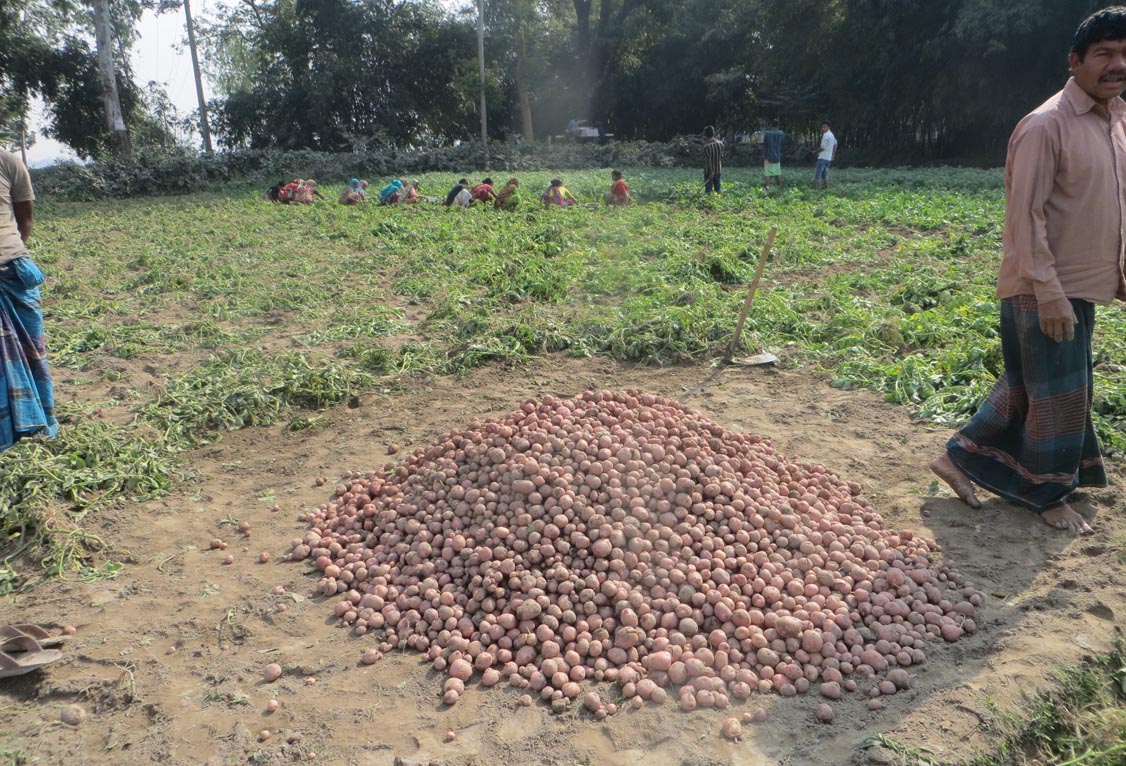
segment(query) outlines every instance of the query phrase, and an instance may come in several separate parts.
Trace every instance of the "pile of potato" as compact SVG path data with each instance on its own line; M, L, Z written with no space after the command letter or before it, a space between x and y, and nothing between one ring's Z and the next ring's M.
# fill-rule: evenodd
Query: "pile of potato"
M590 391L570 400L528 400L504 419L473 423L408 456L402 463L337 486L334 501L307 515L313 528L293 544L291 559L312 559L323 574L318 591L339 597L335 614L361 634L373 631L391 647L409 647L426 654L436 670L449 674L441 693L446 703L454 704L475 674L486 687L503 682L531 691L561 708L577 697L598 718L616 710L582 685L587 679L617 683L629 705L662 702L674 692L682 709L722 708L757 691L791 696L814 689L831 700L856 687L856 678L873 678L872 697L897 692L911 683L907 668L925 661L927 642L952 641L975 630L974 611L981 598L936 551L938 546L907 531L888 530L855 485L815 465L789 462L758 436L732 433L673 401L641 392Z

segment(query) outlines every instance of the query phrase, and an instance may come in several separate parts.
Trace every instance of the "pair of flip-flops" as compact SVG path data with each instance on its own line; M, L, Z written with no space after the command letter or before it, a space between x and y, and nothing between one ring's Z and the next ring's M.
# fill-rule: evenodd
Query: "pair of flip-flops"
M67 636L52 636L39 626L31 624L0 625L0 678L22 675L33 671L62 658L63 654L55 648L66 640Z

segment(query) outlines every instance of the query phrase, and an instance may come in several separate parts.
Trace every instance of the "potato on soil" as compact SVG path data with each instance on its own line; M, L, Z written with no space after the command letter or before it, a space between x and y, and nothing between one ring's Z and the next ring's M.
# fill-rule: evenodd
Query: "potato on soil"
M742 736L742 725L738 719L732 717L726 719L722 726L722 733L724 737L733 741L739 741Z
M87 714L85 710L82 706L75 704L65 706L60 712L59 720L64 723L71 726L77 726L84 722Z

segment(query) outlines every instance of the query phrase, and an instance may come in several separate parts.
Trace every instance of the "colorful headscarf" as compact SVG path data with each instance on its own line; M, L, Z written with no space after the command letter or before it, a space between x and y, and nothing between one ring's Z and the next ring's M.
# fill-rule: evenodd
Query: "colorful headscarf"
M401 190L403 186L403 182L399 179L395 179L387 186L380 191L380 199L382 203L386 204L390 199L394 195Z

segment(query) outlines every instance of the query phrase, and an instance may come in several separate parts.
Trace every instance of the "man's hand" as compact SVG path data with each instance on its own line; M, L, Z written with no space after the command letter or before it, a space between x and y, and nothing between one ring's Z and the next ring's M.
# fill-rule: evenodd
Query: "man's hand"
M1069 300L1065 297L1038 304L1040 327L1043 333L1057 342L1072 341L1075 335L1076 316Z

